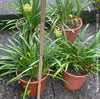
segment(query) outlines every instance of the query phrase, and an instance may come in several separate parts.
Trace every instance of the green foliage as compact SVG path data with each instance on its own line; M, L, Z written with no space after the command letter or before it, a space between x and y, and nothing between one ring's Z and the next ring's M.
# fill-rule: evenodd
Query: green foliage
M29 36L29 41L28 43L24 35L22 35L23 33L20 34L18 39L14 38L11 40L9 40L9 43L11 43L6 45L8 46L5 46L1 44L0 45L0 50L2 50L10 54L10 57L9 55L7 56L0 56L0 70L8 70L6 71L5 72L0 74L0 77L2 77L2 76L16 72L16 69L19 73L17 77L15 77L9 81L8 82L7 84L11 82L19 79L24 76L28 76L32 78L38 78L39 61L40 42L40 34L35 32L35 33L32 34L34 35ZM54 55L53 52L55 50L55 46L54 45L57 40L55 41L51 40L48 36L45 36L45 39L49 39L51 42L50 41L48 45L47 44L48 42L45 42L44 45L44 49L43 64L43 68L42 72L43 76L46 75L52 63ZM24 30L23 32L25 32ZM35 38L35 42L34 40Z
M16 21L19 19L13 19L11 20L4 20L0 21L3 23L1 24L3 27L0 29L3 30L7 28L10 29L15 29L16 27ZM3 25L4 25L5 26L3 26Z
M30 78L26 86L25 87L25 91L23 97L23 99L25 99L26 94L27 95L30 96L30 94L31 90L28 90L28 87L31 80L31 78Z
M23 20L22 23L18 24L20 26L24 26L25 27L27 31L32 33L34 30L35 32L35 30L38 26L40 23L40 15L41 5L39 4L40 2L40 0L10 0L12 1L12 5L6 8L10 8L14 7L16 12L17 14L16 14L13 12L13 14L17 15L18 17L17 13L18 14L22 14L24 16L22 17L26 17L25 18L24 22ZM30 11L27 12L24 8L24 6L27 4L29 4L30 8L31 7ZM8 25L12 24L11 25L16 23L14 22L12 22ZM27 5L26 8L27 9L28 9Z
M56 63L56 66L57 70L53 76L56 77L61 71L62 73L62 69L65 69L67 71L69 68L70 70L70 71L75 73L80 72L78 73L86 74L90 72L94 74L96 74L96 71L100 72L100 68L97 67L100 67L100 65L98 61L97 63L97 58L100 58L100 38L99 40L100 36L100 32L99 30L95 38L93 35L87 38L87 40L84 36L84 33L86 30L88 26L88 24L81 33L78 33L78 37L79 36L77 40L76 40L73 45L69 40L68 42L66 38L65 40L62 35L62 37L57 43L58 46L56 51L55 53L56 55L54 67ZM92 38L94 38L94 40L92 41L89 40ZM66 34L65 35L66 37Z
M100 0L93 0L93 4L94 3L96 7L100 8Z
M0 19L0 26L3 24Z
M80 16L82 12L85 8L88 8L89 12L90 10L89 5L93 2L90 0L86 0L82 1L80 0L76 0L77 6L76 16L80 17Z
M48 13L52 14L49 16L56 18L54 19L59 18L58 22L60 23L58 24L68 23L72 23L77 19L72 16L76 15L77 17L81 17L80 16L83 10L87 7L88 7L88 6L91 2L88 0L84 0L82 3L81 0L56 0L56 4L51 4L49 1L48 4L50 6L50 10L52 10ZM75 6L77 8L75 11Z

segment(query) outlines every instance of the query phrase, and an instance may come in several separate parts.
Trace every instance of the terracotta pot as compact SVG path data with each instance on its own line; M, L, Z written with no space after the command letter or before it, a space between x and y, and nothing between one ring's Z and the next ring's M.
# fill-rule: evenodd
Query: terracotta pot
M34 81L36 82L30 82L28 88L29 91L32 91L30 93L30 97L37 97L37 93L38 85L38 81ZM41 92L39 93L42 93L44 91L46 83L46 80L48 76L49 72L48 73L41 81ZM20 79L21 83L22 86L24 91L25 91L25 86L26 86L28 82L22 79ZM18 75L17 72L16 75Z
M82 76L75 76L75 75L73 75L67 72L63 69L63 71L62 74L65 81L63 81L63 85L64 85L64 87L67 89L73 91L80 89L82 86L86 78L89 75L89 73L85 75ZM66 81L66 82L65 82Z
M70 40L73 44L75 40L76 39L78 30L82 27L82 23L83 24L81 19L79 17L79 21L80 25L78 28L74 29L71 29L75 32L74 33L71 31L67 29L65 29L66 34L67 38L67 40ZM63 37L64 35L62 28L61 28L56 25L55 26L56 28L62 31Z

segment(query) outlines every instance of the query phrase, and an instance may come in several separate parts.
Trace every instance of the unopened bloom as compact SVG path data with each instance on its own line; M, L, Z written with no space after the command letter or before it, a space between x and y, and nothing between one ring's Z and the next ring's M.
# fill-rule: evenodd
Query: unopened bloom
M62 31L58 30L60 29L55 29L54 34L55 32L56 37L60 37L62 35Z
M30 4L27 4L23 5L23 7L24 11L29 12L32 10L32 6L28 5Z

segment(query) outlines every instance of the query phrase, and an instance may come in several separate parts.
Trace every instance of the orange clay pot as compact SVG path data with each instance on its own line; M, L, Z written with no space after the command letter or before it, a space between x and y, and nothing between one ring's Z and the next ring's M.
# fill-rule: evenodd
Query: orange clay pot
M38 85L38 81L34 81L36 82L30 82L28 88L29 91L32 91L28 94L30 94L30 97L37 97L37 93ZM48 73L42 80L41 78L41 89L40 93L42 93L44 91L46 83L46 80L48 76L49 72ZM25 85L26 87L28 82L22 79L20 79L21 83L22 86L24 91L25 91ZM16 75L18 75L17 72Z
M64 85L64 87L69 90L74 91L80 89L82 86L87 76L91 73L88 73L89 74L83 75L83 76L76 76L69 73L67 72L63 68L62 75L63 75L63 78L65 81L63 81L63 85ZM66 82L65 82L66 81Z
M67 40L70 40L73 44L75 40L76 39L78 30L82 27L82 23L83 24L81 19L79 17L79 21L80 25L78 28L74 29L71 29L75 32L74 33L71 31L67 29L65 29L66 34L67 38ZM63 36L64 36L63 29L59 27L56 25L55 26L56 28L62 31Z

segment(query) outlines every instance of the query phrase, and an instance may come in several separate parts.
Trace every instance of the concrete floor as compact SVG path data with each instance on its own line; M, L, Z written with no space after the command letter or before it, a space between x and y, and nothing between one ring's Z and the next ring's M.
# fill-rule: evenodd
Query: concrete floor
M96 79L93 79L92 75L89 75L81 89L80 89L76 91L70 91L64 88L62 84L62 80L61 82L60 80L55 78L56 79L52 79L51 77L48 77L45 90L44 91L41 95L41 99L100 99L100 77L96 77ZM16 82L12 83L7 86L5 86L5 83L11 78L7 76L6 76L2 78L4 79L2 80L0 80L0 99L22 99L21 95L22 89L21 90L21 85ZM8 9L4 10L7 6L11 5L11 1L9 0L0 0L0 20L4 19L8 19L11 18L12 20L12 16L11 12L16 10L12 9ZM0 31L0 44L2 44L7 45L5 44L9 43L7 39L10 39L12 36L16 31L10 31L6 30L8 31ZM96 13L99 13L100 16L100 10L96 8L95 9L92 4L91 6L92 6L92 10L94 10L90 13L92 14L87 13L87 11L85 11L82 15L83 20L87 21L88 22L93 19L95 20ZM91 35L95 35L96 33L96 25L95 23L91 23L84 36L87 37ZM6 55L8 54L0 50L0 55ZM55 0L49 0L47 1L51 1L50 2L55 4ZM85 23L79 32L82 31L86 24ZM35 98L26 98L29 99L37 99ZM100 25L98 29L99 31L100 27ZM9 17L7 16L10 15Z
M92 75L89 75L86 80L84 84L81 89L80 89L76 91L70 91L64 88L62 84L62 83L63 82L56 78L54 79L51 78L53 77L48 77L45 90L44 91L41 95L41 99L100 99L100 77L96 77L95 80ZM7 86L5 86L5 83L11 78L6 76L2 78L4 79L2 80L0 80L0 99L22 99L21 94L22 92L21 85L16 82L12 83ZM0 43L6 45L8 43L7 39L10 39L15 32L16 32L18 31L11 32L13 31L1 31L0 34ZM89 28L87 30L84 35L86 37L90 36L91 35L95 35L96 33L96 24L90 24ZM8 54L0 50L0 55L6 55ZM84 24L80 31L78 32L80 33L86 25ZM29 99L37 99L35 98L26 98Z

